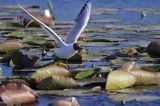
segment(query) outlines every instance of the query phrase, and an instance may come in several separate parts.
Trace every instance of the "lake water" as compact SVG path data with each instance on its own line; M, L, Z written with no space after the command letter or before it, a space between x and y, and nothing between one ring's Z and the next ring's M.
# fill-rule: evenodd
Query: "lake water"
M93 8L97 7L104 8L102 7L123 8L160 8L160 5L159 7L160 1L158 0L91 0L92 2ZM76 17L81 8L86 0L53 0L54 3L53 4L55 12L55 16L57 20L74 20ZM47 8L47 0L0 0L0 6L9 5L17 5L17 3L24 5L38 5L43 9Z
M114 15L103 15L99 17L97 16L92 16L91 19L98 18L104 18L102 19L108 18L112 19L113 18L120 19L118 18L125 20L117 24L130 24L147 25L160 23L160 15L154 16L153 15L149 13L147 17L149 18L147 18L142 20L139 14L140 13L134 12L131 13L122 11L126 8L145 8L160 9L160 0L91 0L92 2L93 8L116 8L120 9L120 12ZM72 21L75 19L79 12L85 1L86 0L52 0L54 1L53 6L54 6L55 16L57 21ZM121 103L108 98L108 95L104 92L97 96L77 96L78 102L79 102L81 106L122 106ZM21 4L22 5L38 5L43 9L47 8L47 0L0 0L0 6L11 5L17 5L17 3ZM160 105L160 101L158 100L149 102L143 101L138 102L134 100L128 102L127 101L125 106L158 106ZM38 106L47 106L48 104L53 102L53 100L57 97L53 96L43 95L38 98L39 104L38 102ZM141 36L141 35L137 38L133 37L136 35L129 35L124 37L123 35L118 35L118 37L127 38L130 40L134 41L138 40L142 42L145 40L145 42L148 42L152 39L147 39L147 37L145 36ZM160 91L158 90L152 89L147 92L143 92L139 94L144 95L155 95L159 97L160 95ZM128 44L124 43L122 43L118 45L119 48L128 47ZM90 51L94 49L96 49L92 47L85 47ZM117 37L117 35L112 34L114 35L106 35L108 38L108 36ZM5 68L4 66L2 67L6 69L7 70L11 70L7 67ZM101 26L103 26L103 23L101 23ZM107 26L106 22L105 25ZM108 46L107 51L109 48ZM8 76L8 75L9 74L5 75ZM111 50L113 49L112 47ZM98 48L97 51L99 50ZM90 64L92 63L87 63Z

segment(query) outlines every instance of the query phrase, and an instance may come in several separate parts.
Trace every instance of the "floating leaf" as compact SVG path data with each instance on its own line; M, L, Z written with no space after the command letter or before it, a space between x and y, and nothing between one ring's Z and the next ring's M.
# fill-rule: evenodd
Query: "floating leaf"
M108 14L115 14L119 11L118 10L117 8L94 8L91 14L95 15Z
M133 100L139 102L150 102L160 100L160 97L159 96L149 95L139 95L125 94L119 93L121 94L111 95L108 97L111 98L115 101L132 101Z
M61 89L55 90L35 90L39 93L38 94L42 95L46 95L46 94L50 95L65 96L87 96L100 95L101 92L98 92L98 90L96 91L90 91L90 88L89 90L87 89L83 89L85 88L81 89L69 89L59 90Z
M68 69L68 65L61 62L55 62L53 65L65 68L66 69Z
M135 65L135 62L126 62L122 64L119 69L120 70L128 72L132 70Z
M106 79L102 77L99 78L97 77L93 78L80 80L80 82L79 82L81 87L85 87L83 86L88 87L94 86L93 87L96 85L97 86L105 85L106 81Z
M99 54L89 53L90 54L86 54L83 56L83 60L99 60L105 57Z
M134 84L141 85L149 85L158 84L159 86L160 82L160 73L158 72L151 72L140 70L133 70L129 72L131 74L136 77L136 83Z
M117 58L109 61L113 64L116 65L120 65L124 63L126 61L122 59L124 58L119 57Z
M90 90L86 92L90 92L94 93L92 92L96 93L101 92L102 89L101 86L98 86L94 87L90 89L88 89Z
M134 56L138 54L138 51L134 48L126 48L128 49L124 49L120 50L120 55L124 56L122 55L126 56L124 55L129 56Z
M18 67L31 67L40 61L41 57L37 55L34 54L33 51L26 49L20 49L22 50L14 51L12 54L11 59L15 66Z
M90 28L84 32L93 33L106 33L106 32L105 28L99 27L92 27Z
M81 79L91 76L95 73L93 69L91 70L90 68L89 70L83 71L76 74L75 78L77 79Z
M113 38L96 38L94 39L90 39L86 41L88 42L122 42L127 41L127 39Z
M74 97L72 97L68 98L70 97L67 98L58 100L53 103L52 106L80 106L76 98Z
M141 69L145 71L152 72L156 72L157 71L156 67L148 66L142 66Z
M37 95L32 89L25 85L23 84L9 83L5 85L1 85L0 90L1 88L1 92L0 94L1 98L7 105L11 105L22 104L34 102L36 101L36 97Z
M129 56L133 56L137 54L138 53L136 49L135 48L131 48L127 53Z
M2 76L2 68L0 66L0 76Z
M113 71L109 73L106 84L106 90L116 90L124 88L129 87L135 84L136 80L136 78L134 76L127 72L123 71Z
M70 72L66 69L62 67L56 66L53 64L37 69L36 74L35 72L32 76L33 79L40 78L44 79L45 78L52 76L52 75L57 76L70 76Z
M60 89L71 88L79 86L79 82L76 81L69 77L59 76L53 76L49 77L45 79L39 84L37 86L38 89L51 89L49 90L54 89Z
M22 45L20 43L16 42L4 42L6 43L0 44L0 52L9 52L21 49L22 47Z
M82 60L82 55L81 55L78 53L77 53L69 59L69 61L74 62L81 62Z

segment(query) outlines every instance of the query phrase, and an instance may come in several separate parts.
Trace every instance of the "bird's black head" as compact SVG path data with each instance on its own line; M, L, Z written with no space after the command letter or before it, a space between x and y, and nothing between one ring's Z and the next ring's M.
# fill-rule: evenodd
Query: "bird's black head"
M74 43L73 46L74 50L82 50L83 48L82 49L78 43Z

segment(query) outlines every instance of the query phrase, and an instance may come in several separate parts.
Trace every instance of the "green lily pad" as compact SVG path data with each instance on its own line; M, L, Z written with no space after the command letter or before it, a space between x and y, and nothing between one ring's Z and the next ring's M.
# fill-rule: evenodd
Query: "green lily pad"
M133 75L135 78L136 76L136 83L134 84L139 85L154 85L155 84L159 85L160 83L160 73L158 72L150 72L141 70L137 70L135 69L129 72L129 73Z
M87 60L99 60L105 57L103 56L98 54L90 53L88 54L86 54L82 57L84 61Z
M93 75L95 73L94 70L88 69L90 70L83 71L76 74L75 78L77 79L81 79L86 78Z
M96 38L94 39L88 39L87 42L122 42L127 41L127 39L115 38Z
M117 8L95 8L93 9L91 14L95 15L108 14L115 14L119 11L118 10Z
M54 89L62 89L69 88L78 87L79 86L79 82L78 82L73 79L69 77L59 76L52 76L47 78L43 80L42 79L42 83L41 81L37 86L38 89L49 89L47 90L51 89L49 90Z
M70 72L66 69L62 67L56 66L53 64L47 66L37 69L37 70L31 77L34 79L38 78L45 79L46 78L54 75L55 76L67 76L65 77L70 76Z
M108 97L111 98L116 101L130 101L134 100L138 102L151 102L155 101L160 100L160 97L159 96L149 95L137 95L127 94L123 94L119 93L121 94L112 95Z
M111 23L116 22L121 22L123 20L121 19L91 19L90 22L97 23L102 23L107 22L105 23L109 22L113 22Z
M136 81L136 78L134 76L127 72L123 71L113 71L109 73L106 84L106 90L116 90L125 88L130 87L134 85Z
M42 95L46 94L50 95L65 96L89 96L98 95L101 93L99 92L89 92L89 90L87 89L67 89L63 90L37 90L38 94Z

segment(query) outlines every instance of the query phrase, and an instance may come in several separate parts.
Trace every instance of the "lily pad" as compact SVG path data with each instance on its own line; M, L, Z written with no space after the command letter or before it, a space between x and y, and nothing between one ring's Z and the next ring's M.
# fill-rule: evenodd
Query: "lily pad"
M117 38L94 38L96 39L91 39L89 40L88 38L87 42L122 42L127 41L127 39Z
M37 90L38 94L42 95L46 94L50 95L65 96L87 96L100 95L100 92L90 92L90 90L86 89L65 89L63 90Z
M94 70L88 69L90 70L83 71L76 74L75 78L77 79L81 79L91 76L95 73Z
M65 77L70 76L70 72L66 69L62 67L58 66L56 66L53 64L52 64L38 69L37 70L31 77L34 79L38 78L45 79L46 78L54 75L55 76L67 76Z
M119 11L118 10L117 8L95 8L93 9L91 14L94 15L108 14L115 14Z
M23 84L19 84L19 85L15 83L9 83L5 85L1 85L0 89L1 89L2 92L0 94L2 100L8 105L13 105L20 104L31 103L36 102L36 98L37 94L29 87L28 86Z
M62 89L69 88L78 87L79 86L79 82L78 82L73 79L69 77L59 76L52 76L47 78L43 80L42 79L42 83L41 81L37 86L38 89L51 89L49 90L54 89Z
M32 51L27 49L20 49L22 50L14 51L12 54L11 59L15 66L18 67L32 67L33 66L40 61L41 57L32 53Z
M106 84L106 90L116 90L132 86L135 84L136 80L136 78L134 76L127 72L123 71L113 71L109 73Z
M2 53L6 52L10 52L18 50L22 48L22 45L20 43L16 42L6 42L2 44L0 44L0 52Z
M151 102L159 100L160 98L159 96L149 95L137 95L129 94L125 94L119 93L121 94L112 95L108 97L111 98L116 101L132 101L133 100L139 102Z
M132 70L128 73L130 73L134 76L136 77L136 83L134 84L139 85L149 85L158 84L159 86L160 82L160 73L158 72L151 72L140 70L134 70L136 69Z
M124 49L120 50L120 53L122 53L122 56L135 56L139 53L138 52L135 48L127 48L129 49Z

